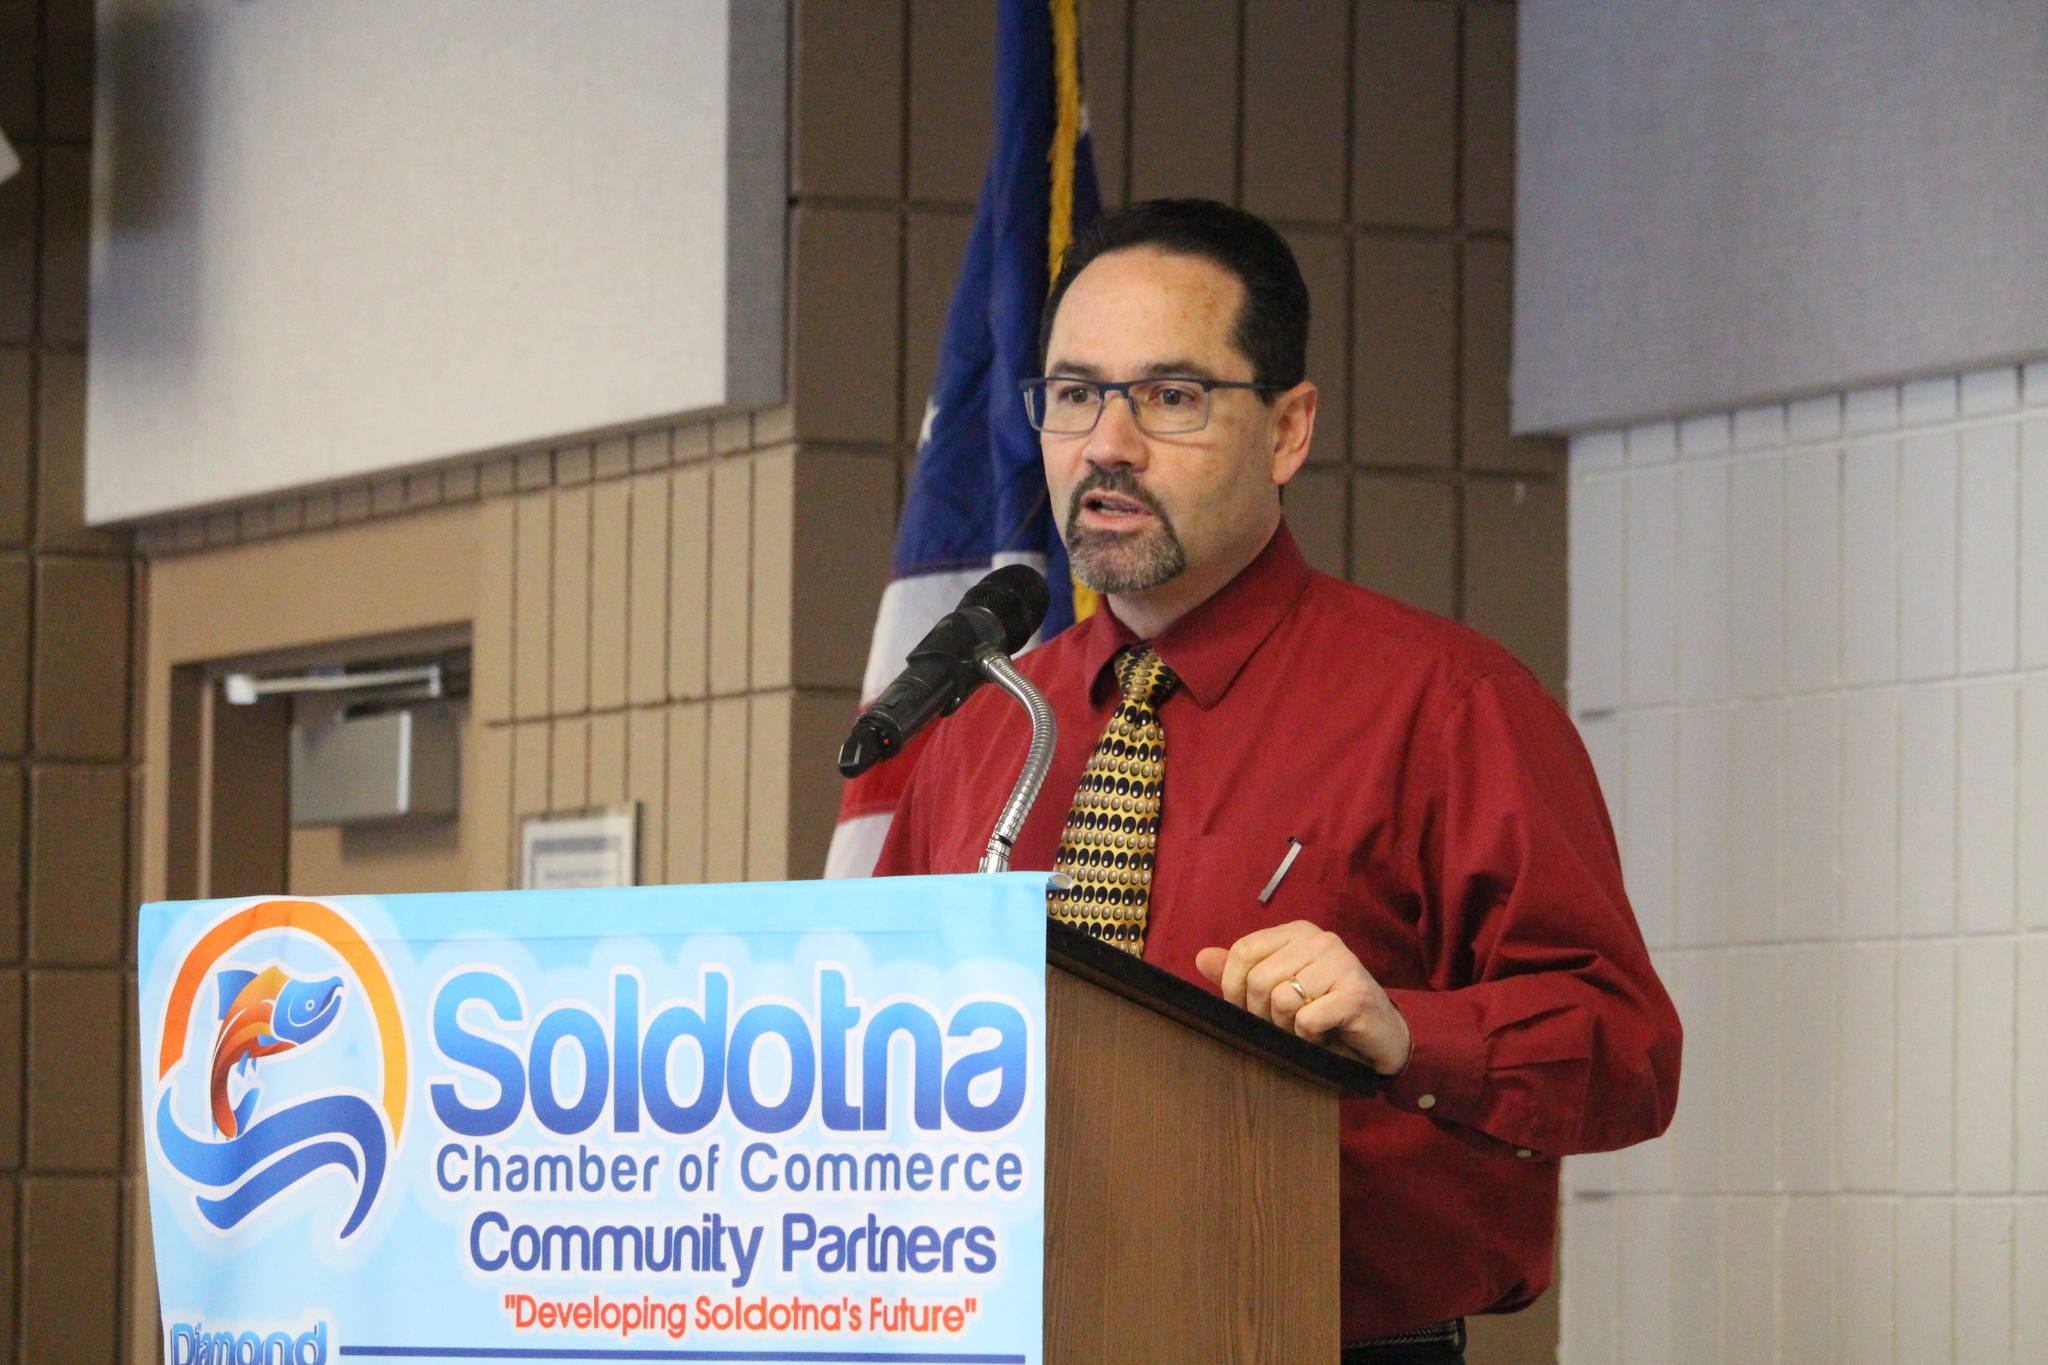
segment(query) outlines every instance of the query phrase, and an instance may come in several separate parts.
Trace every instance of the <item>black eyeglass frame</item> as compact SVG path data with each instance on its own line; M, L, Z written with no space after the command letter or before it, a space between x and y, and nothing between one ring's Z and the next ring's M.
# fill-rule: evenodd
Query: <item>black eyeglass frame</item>
M1089 435L1100 422L1111 393L1121 393L1139 430L1155 436L1188 435L1204 430L1208 424L1212 407L1210 396L1217 389L1246 390L1263 393L1283 393L1291 386L1255 381L1225 381L1194 376L1164 375L1125 381L1100 381L1074 376L1053 375L1026 379L1019 382L1020 395L1032 428L1042 434L1066 437ZM1198 386L1203 392L1202 422L1196 426L1161 432L1148 427L1130 391L1135 387L1155 384L1180 384ZM1043 426L1032 401L1032 390L1057 382L1085 385L1098 391L1098 400L1094 421L1084 430L1050 432Z

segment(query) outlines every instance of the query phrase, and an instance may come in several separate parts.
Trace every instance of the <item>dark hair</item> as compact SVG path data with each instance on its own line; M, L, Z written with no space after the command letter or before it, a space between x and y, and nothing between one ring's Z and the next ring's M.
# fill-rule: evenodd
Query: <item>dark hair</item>
M1261 218L1215 201L1196 199L1158 199L1140 202L1105 214L1069 246L1042 313L1039 346L1041 366L1045 360L1054 318L1065 293L1079 273L1096 258L1112 252L1141 247L1205 259L1232 273L1246 288L1246 302L1234 328L1232 343L1252 363L1255 382L1290 388L1305 378L1310 298L1293 253L1280 233Z

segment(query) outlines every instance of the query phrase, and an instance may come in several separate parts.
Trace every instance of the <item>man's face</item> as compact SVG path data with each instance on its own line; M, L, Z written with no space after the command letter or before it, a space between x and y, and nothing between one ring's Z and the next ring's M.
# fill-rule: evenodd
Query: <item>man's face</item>
M1198 602L1229 579L1262 548L1278 520L1276 485L1292 474L1297 459L1275 462L1275 413L1250 390L1216 390L1210 396L1210 421L1198 432L1160 437L1140 430L1127 402L1110 394L1094 431L1078 436L1041 435L1047 481L1075 578L1096 591L1126 597L1193 589ZM1252 365L1231 340L1246 294L1235 275L1208 260L1141 247L1107 253L1083 268L1062 299L1050 332L1045 373L1107 382L1171 376L1251 381Z

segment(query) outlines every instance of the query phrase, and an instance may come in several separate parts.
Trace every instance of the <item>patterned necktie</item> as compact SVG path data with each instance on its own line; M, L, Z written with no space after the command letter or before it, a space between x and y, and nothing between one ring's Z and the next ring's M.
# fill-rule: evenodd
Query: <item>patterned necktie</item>
M1134 646L1117 655L1114 664L1123 696L1084 769L1060 843L1054 869L1073 879L1071 889L1048 891L1048 913L1138 956L1143 950L1154 857L1162 805L1164 737L1156 711L1180 680L1150 646Z

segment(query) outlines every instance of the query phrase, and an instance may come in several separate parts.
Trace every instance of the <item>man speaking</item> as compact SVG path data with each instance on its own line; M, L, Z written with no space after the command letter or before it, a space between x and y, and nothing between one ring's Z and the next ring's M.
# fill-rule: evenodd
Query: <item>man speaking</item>
M1154 200L1107 216L1068 250L1040 331L1044 376L1023 387L1074 577L1104 596L1104 609L1019 661L1056 710L1060 739L1043 795L1016 842L1012 865L1069 873L1072 890L1052 893L1049 911L1296 1033L1358 1056L1392 1080L1383 1095L1341 1106L1343 1361L1460 1361L1463 1315L1526 1307L1550 1281L1560 1156L1632 1145L1664 1130L1675 1104L1681 1031L1626 900L1613 836L1590 764L1566 715L1507 651L1461 626L1310 570L1284 524L1280 493L1310 452L1318 388L1304 376L1309 297L1289 248L1267 223L1217 203ZM876 871L883 875L972 871L1029 743L1025 718L990 688L937 727L902 799Z

